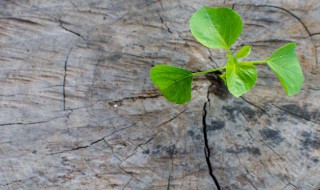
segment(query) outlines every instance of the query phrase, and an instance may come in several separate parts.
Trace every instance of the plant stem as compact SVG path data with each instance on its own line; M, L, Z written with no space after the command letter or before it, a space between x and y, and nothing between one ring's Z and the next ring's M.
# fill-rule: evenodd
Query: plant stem
M193 76L198 76L207 74L213 72L226 69L226 66L223 67L217 68L216 68L209 70L198 72L192 73ZM268 61L266 60L255 60L257 61L253 61L237 62L240 64L245 63L260 64L264 64ZM234 58L232 54L230 49L228 48L226 48L227 54L227 58L232 59Z
M222 70L223 70L227 67L223 66L225 67L216 68L209 70L198 72L192 73L193 76L205 75L205 74L217 71Z
M229 48L225 49L227 50L228 55L233 57L230 49Z
M241 62L237 62L241 64L242 63L247 63L260 64L264 64L268 61L266 60L257 60L253 61L249 61Z

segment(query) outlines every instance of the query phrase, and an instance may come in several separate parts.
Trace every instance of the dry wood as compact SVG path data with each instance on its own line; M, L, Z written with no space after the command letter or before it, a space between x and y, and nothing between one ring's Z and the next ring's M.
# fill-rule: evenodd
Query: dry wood
M320 22L320 1L282 0L224 0L179 1L161 0L90 0L45 1L37 0L1 0L0 5L0 85L0 189L179 189L217 189L216 180L221 189L270 189L320 189L320 82L319 58ZM180 106L169 103L159 93L149 79L149 71L154 64L165 63L195 71L220 66L225 63L224 52L220 50L209 50L195 41L189 30L189 19L193 12L204 5L211 6L228 6L236 10L244 18L244 29L239 41L234 45L233 51L248 43L253 46L252 59L265 58L282 45L292 41L297 43L297 54L304 71L305 83L300 94L293 97L287 97L275 75L267 67L259 66L259 79L251 92L239 98L232 97L221 82L214 78L197 78L193 84L193 98L190 103Z

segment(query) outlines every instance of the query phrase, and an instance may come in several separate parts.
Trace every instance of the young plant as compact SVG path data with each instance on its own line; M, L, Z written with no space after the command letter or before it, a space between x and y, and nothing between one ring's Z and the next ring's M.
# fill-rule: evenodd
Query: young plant
M249 91L255 84L257 77L257 73L256 64L267 64L274 72L279 79L288 96L296 95L300 90L304 79L300 64L295 53L295 43L290 43L282 47L277 50L265 60L249 61L239 61L238 59L246 58L251 53L251 46L243 46L234 56L229 49L241 34L243 25L242 20L238 13L229 8L223 7L214 8L204 7L194 13L190 20L190 28L193 35L201 44L209 48L221 48L226 50L226 57L228 60L225 66L200 72L193 72L177 67L166 65L157 65L151 69L150 76L152 81L160 90L165 97L170 101L178 104L182 104L191 100L191 87L193 78L197 76L218 71L223 72L219 76L225 83L230 93L238 97Z

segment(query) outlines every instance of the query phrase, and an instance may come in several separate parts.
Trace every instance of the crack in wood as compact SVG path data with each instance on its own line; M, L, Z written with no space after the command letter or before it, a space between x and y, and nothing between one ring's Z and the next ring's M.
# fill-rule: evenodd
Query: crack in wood
M48 154L48 155L52 155L64 153L78 150L83 149L85 149L90 147L95 144L100 143L98 142L105 141L103 140L107 137L102 137L104 138L101 138L97 140L92 142L88 145L76 147L68 150L65 150L58 152Z
M311 37L320 34L320 32L315 33L311 33L307 26L299 17L289 10L285 8L279 6L271 5L260 5L242 4L232 4L233 8L232 8L233 10L235 5L243 6L247 6L262 7L266 7L278 9L283 11L287 13L293 17L300 23L307 33L309 38L313 38ZM317 49L315 45L311 39L311 43L315 51L315 57L316 65L318 64Z
M69 120L70 115L74 112L73 111L72 108L67 115L66 118L65 122L66 126L69 139L69 142L71 142L71 134L68 122Z
M150 138L146 141L139 144L137 146L141 147L143 150L143 148L140 146L145 145L152 141L159 133L159 131L157 132Z
M132 180L132 176L130 179L125 185L122 189L123 190L127 187Z
M168 123L169 123L174 120L181 115L187 110L187 108L185 109L172 118L162 123L155 127L156 128L158 128Z
M318 33L311 33L310 36L313 36L320 35L320 32L316 32Z
M2 175L3 181L4 179L5 184L11 184L9 183L8 183L4 172L2 168L3 167L0 167L0 171ZM2 184L1 186L3 186Z
M239 161L239 163L243 168L244 166L244 170L245 169L247 173L246 174L243 174L245 178L251 185L255 190L258 190L258 188L257 188L249 177L247 177L247 174L248 174L254 177L250 172L245 165L242 164L244 163L242 163L240 158L237 152L236 155ZM238 150L237 146L234 147Z
M133 178L141 182L143 181L139 179L133 175L135 173L131 172L130 172L126 170L122 167L119 165L117 165L119 168L120 169L125 173L129 175Z
M243 100L247 103L258 109L264 113L267 113L264 109L256 105L244 98L245 97L240 96L241 99Z
M63 111L67 110L65 109L66 101L65 85L66 83L67 74L68 64L67 66L68 62L69 56L71 53L73 49L73 46L69 51L67 55L66 59L64 63L64 71L63 82L63 86L62 84L63 90L62 88L63 92L62 91L63 99Z
M317 35L319 33L316 33L312 34L309 30L305 23L296 15L287 9L286 9L282 7L271 5L258 5L255 7L269 7L278 9L282 10L286 12L293 17L299 22L300 22L303 27L307 33L309 37L312 38L313 35ZM317 49L312 40L313 39L311 39L311 43L315 51L315 55L316 65L318 64L317 51Z
M259 139L260 143L261 142L269 149L283 161L285 161L285 159L283 159L283 157L278 153L270 146L262 139Z
M60 19L58 19L59 23L59 25L62 29L66 30L66 31L78 36L79 37L85 41L86 41L84 37L79 33L76 32L69 29L64 26L63 27L63 23L66 23Z
M43 26L43 25L33 21L19 18L11 17L1 17L0 19L3 20L1 19L6 20L11 20L27 24L32 25L34 25Z
M68 0L78 11L82 11L77 7L79 6L75 6L77 5L71 0Z
M109 105L114 106L112 105L118 104L122 104L124 100L125 101L130 101L143 100L148 99L157 98L163 95L157 94L153 94L155 95L143 96L139 96L127 97L117 100L115 100L111 102L109 102Z
M289 114L290 115L294 116L296 118L301 120L301 119L315 124L319 125L320 123L317 122L310 119L304 117L293 112L291 112L291 111L280 107L274 104L271 103L269 104L278 109L279 109L279 110Z
M160 4L161 9L164 10L163 3L162 5L162 0L158 0Z
M166 23L165 21L164 23L164 20L160 13L158 11L158 14L160 18L162 24L164 24L167 30L170 34L173 34L172 30L170 29ZM164 8L161 0L158 0L160 4L162 11L164 11Z
M252 134L250 132L250 127L249 129L248 125L245 125L248 127L244 130L246 131L250 138L251 141L253 138ZM240 114L243 116L247 123L248 124L251 122L249 120L243 112L244 111L239 110Z
M158 15L160 18L161 23L164 24L167 30L170 34L173 34L172 30L170 29L166 23L165 21L164 23L164 20L160 13L158 11Z
M51 118L47 120L43 121L27 122L22 122L10 123L6 123L0 124L0 126L5 126L20 125L30 125L37 124L46 123L51 121L57 119L65 117L64 115L63 117L59 117Z
M204 104L203 109L202 121L203 127L203 133L205 148L204 146L204 151L207 164L209 172L209 174L213 180L215 184L217 189L220 190L221 190L220 184L219 183L216 177L213 173L212 165L210 159L210 153L211 155L209 144L208 146L207 128L206 118L207 116L207 105L211 106L210 105L209 90L210 86L208 87L207 96L207 100Z
M266 165L262 159L259 159L259 160L261 164L265 169L266 171L277 184L280 182L273 176L273 175L270 171L268 166Z
M299 21L304 28L308 34L310 37L311 35L311 33L307 27L301 19L293 13L287 9L285 9L285 8L273 5L256 5L256 7L265 7L274 8L282 10L286 12Z
M291 186L295 188L296 189L298 189L298 187L290 182L289 183L285 185L285 187L280 190L283 190L285 189L289 186Z
M251 41L247 43L254 45L256 43L290 43L294 42L292 40L278 39L269 39L265 40L261 40Z
M94 141L87 145L81 146L80 146L73 148L65 150L63 150L61 151L48 154L46 155L54 155L63 153L70 152L82 149L85 149L91 147L91 146L96 144L102 141L104 141L106 144L105 138L106 138L114 134L127 129L132 127L136 125L134 124L132 125L131 125L127 127L122 128L118 130L116 130L109 134L95 141Z

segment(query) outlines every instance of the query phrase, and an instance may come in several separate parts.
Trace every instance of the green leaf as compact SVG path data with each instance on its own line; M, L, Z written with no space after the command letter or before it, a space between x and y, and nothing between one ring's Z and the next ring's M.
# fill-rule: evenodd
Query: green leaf
M275 73L279 79L289 97L296 94L301 90L304 78L303 75L301 67L299 61L296 56L295 51L296 44L294 43L290 43L282 47L277 50L268 58L267 63L270 67Z
M248 56L250 54L251 50L252 47L250 46L243 46L237 53L235 56L235 58L238 58L236 59L240 58L244 58Z
M191 100L191 86L193 78L192 72L189 71L184 69L172 66L164 65L158 65L154 67L153 67L150 72L150 76L152 81L160 90L165 97L170 101L178 104L182 104Z
M195 12L192 16L190 20L190 28L193 35L200 43L207 47L212 48L222 48L229 49L230 47L236 40L240 35L242 31L243 24L240 16L236 12L229 8L223 7L215 8L203 7Z
M256 81L257 77L257 71L255 66L251 63L237 63L233 58L229 58L229 59L226 65L226 73L227 85L228 89L234 96L238 97L250 90L254 85Z

